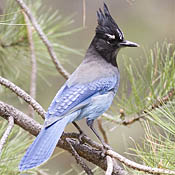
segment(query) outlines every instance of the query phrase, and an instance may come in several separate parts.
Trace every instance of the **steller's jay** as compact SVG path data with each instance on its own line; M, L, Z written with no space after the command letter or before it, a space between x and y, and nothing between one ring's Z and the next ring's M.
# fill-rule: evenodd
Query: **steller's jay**
M104 2L104 13L100 8L98 12L97 10L98 24L95 35L88 49L84 59L77 69L73 73L56 95L47 111L46 116L45 122L42 130L28 149L26 153L22 159L19 166L20 171L26 170L38 166L48 160L52 154L67 124L86 117L87 124L92 130L100 140L105 147L105 144L97 133L93 126L94 120L105 112L110 107L119 85L119 81L120 77L118 67L116 60L116 57L120 48L129 47L135 47L139 46L135 43L125 40L122 32L111 16L108 8Z

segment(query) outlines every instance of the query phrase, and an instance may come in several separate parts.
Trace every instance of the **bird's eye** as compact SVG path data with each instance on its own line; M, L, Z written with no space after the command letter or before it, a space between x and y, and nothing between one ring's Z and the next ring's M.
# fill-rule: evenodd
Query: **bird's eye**
M112 39L105 41L109 44L111 44L115 43L115 40L114 39L110 40Z

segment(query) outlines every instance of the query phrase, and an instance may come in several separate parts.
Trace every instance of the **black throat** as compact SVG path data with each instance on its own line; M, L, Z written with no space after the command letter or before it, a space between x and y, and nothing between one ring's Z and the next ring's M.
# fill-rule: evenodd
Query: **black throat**
M89 49L93 49L105 60L109 63L110 63L114 66L118 68L117 59L116 59L119 49L120 48L116 49L115 47L115 49L111 47L111 48L106 47L99 43L99 41L95 36L91 43Z

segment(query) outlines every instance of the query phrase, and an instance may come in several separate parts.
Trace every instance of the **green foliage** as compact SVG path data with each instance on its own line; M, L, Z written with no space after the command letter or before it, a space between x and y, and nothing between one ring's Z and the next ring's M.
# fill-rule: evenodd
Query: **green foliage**
M162 45L156 44L155 48L151 50L150 54L145 58L144 63L132 63L129 58L129 67L126 66L126 70L129 75L128 79L129 83L124 85L125 94L122 98L118 99L120 102L120 107L124 109L125 113L132 114L138 115L136 114L142 111L147 111L147 115L144 116L150 120L142 123L145 130L145 137L143 141L143 145L135 144L135 149L130 149L135 152L134 156L139 159L141 164L144 164L148 166L169 169L174 169L175 159L175 154L174 150L175 146L174 139L175 141L175 126L174 128L175 120L175 91L173 90L175 83L175 52L174 45L164 42ZM130 168L130 172L137 174L144 174L146 173L131 170ZM159 104L156 108L151 109L153 104ZM169 92L171 89L172 91L171 96ZM128 90L128 86L130 87L130 91ZM165 101L162 99L166 99Z
M0 71L0 75L12 79L12 78L16 79L19 75L22 67L29 65L29 62L26 63L26 62L22 60L27 60L27 50L26 52L27 46L27 38L26 27L24 24L24 18L21 14L15 3L12 1L8 1L7 6L4 10L4 14L0 16L0 67L1 65ZM23 49L22 48L20 52L20 47L24 48ZM22 71L25 73L26 69Z
M27 31L27 27L24 15L17 3L13 0L6 0L2 16L0 14L0 76L4 77L18 85L25 90L29 89L30 76L31 70L31 54L29 48L28 35ZM67 61L66 59L69 54L75 54L81 56L81 52L80 52L69 47L64 44L63 40L65 36L69 36L75 32L81 30L81 28L71 29L73 30L67 30L66 28L70 27L73 22L74 22L72 17L62 17L58 11L52 12L54 11L43 6L43 1L26 1L27 5L28 5L40 26L52 44L53 48L61 63L65 63ZM0 162L0 174L5 175L11 175L20 174L18 170L18 166L19 162L28 146L32 141L27 133L23 132L19 127L15 126L12 133L11 133L6 145L3 148L2 156ZM44 80L44 83L48 83L45 77L50 74L55 76L59 75L55 68L55 66L52 61L45 46L34 29L31 24L33 34L33 38L37 63L37 84ZM0 86L0 92L1 100L7 101L19 107L23 110L27 109L27 105L25 104L22 105L17 102L22 102L22 100L12 93L4 93L6 89L2 86ZM0 139L7 125L7 124L4 120L0 120ZM27 174L36 174L36 168L35 170L27 171Z
M124 57L122 60L124 64L124 68L121 75L125 77L121 77L122 80L119 88L119 92L117 97L114 102L112 108L113 115L116 117L108 120L116 120L119 116L115 115L118 113L119 109L123 109L126 115L133 115L141 112L147 109L159 99L166 95L174 87L175 81L175 58L174 45L166 41L162 44L157 43L153 49L151 49L149 55L145 50L145 56L140 58L134 58L128 58Z
M124 92L122 94L120 99L117 99L121 102L120 107L127 113L139 112L155 102L157 99L162 97L167 94L169 90L173 88L175 83L175 58L174 45L165 42L162 44L157 43L154 48L150 50L150 54L145 56L145 58L141 58L133 60L132 58L126 59L125 65L126 73L124 74L128 75L127 79L125 83L121 88Z
M126 76L122 79L120 88L120 92L115 101L111 110L113 115L105 118L111 121L121 121L120 115L116 115L118 110L123 108L125 116L136 116L140 114L144 111L146 111L145 118L149 119L149 122L143 122L142 124L145 131L145 137L142 145L136 144L134 140L135 148L130 149L136 154L129 154L132 155L132 160L134 155L136 158L136 162L138 162L138 158L140 163L148 166L169 169L174 169L175 159L175 154L174 150L175 146L174 142L175 138L175 92L174 88L175 82L175 46L172 44L166 41L161 44L157 43L153 49L151 49L148 55L146 51L144 58L135 58L133 62L133 58L128 58L124 57L123 60L125 65L122 73ZM132 169L129 169L126 167L130 172L132 174L147 174L144 172L139 172ZM170 92L171 90L171 96L169 92ZM152 110L152 105L154 107Z
M30 57L30 52L29 48L27 28L25 19L23 13L16 2L12 0L7 0L5 6L3 15L0 16L0 75L4 77L14 81L18 84L19 83L24 88L28 87L27 83L29 79L29 75L31 70ZM64 36L68 36L82 29L80 28L73 29L71 30L65 31L66 27L70 26L74 22L72 17L62 17L58 11L53 12L53 10L44 8L42 1L27 1L28 5L40 26L51 42L58 57L60 62L66 62L66 57L70 54L82 55L80 52L69 47L64 44L63 39ZM56 71L55 66L52 62L47 50L45 46L32 26L33 34L33 38L35 50L35 54L37 59L37 64L39 80L46 80L45 76L49 74L57 74Z
M0 162L0 174L3 175L15 175L20 174L18 168L18 166L19 162L23 155L25 151L27 146L32 142L31 136L26 132L24 134L24 131L20 128L16 126L15 126L9 136L7 142L4 146L2 152ZM0 119L0 139L6 129L7 125L7 121ZM35 171L31 171L32 175L33 173Z
M135 143L135 149L130 149L136 153L136 155L135 156L143 163L148 166L153 167L168 169L174 170L175 158L175 151L174 153L175 144L174 139L175 141L175 130L174 125L175 119L175 100L172 101L174 102L169 102L168 104L164 104L163 106L156 109L150 112L149 113L149 117L150 121L144 122L143 127L144 129L145 127L145 137L143 141L143 145L141 147L140 145ZM136 174L141 174L143 173L137 172L135 171Z

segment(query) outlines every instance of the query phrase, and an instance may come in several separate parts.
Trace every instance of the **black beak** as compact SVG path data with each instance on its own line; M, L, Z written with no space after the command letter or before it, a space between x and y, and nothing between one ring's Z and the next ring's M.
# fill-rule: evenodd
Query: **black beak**
M138 47L140 46L136 43L129 41L125 40L119 43L120 48L121 47Z

